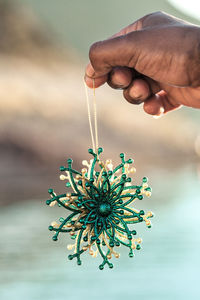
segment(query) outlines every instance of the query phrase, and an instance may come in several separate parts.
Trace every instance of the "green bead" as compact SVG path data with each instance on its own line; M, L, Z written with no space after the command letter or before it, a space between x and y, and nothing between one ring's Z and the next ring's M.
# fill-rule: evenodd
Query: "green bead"
M134 257L134 253L132 252L130 252L129 255L130 258Z
M82 225L82 229L86 229L86 225Z
M144 210L140 210L140 213L138 214L143 215L145 214Z
M114 173L112 171L108 171L108 175L110 176Z
M123 204L123 200L121 198L118 202L119 204Z
M111 262L109 265L109 268L113 268L113 264Z
M109 244L110 247L114 247L114 242L112 240Z
M131 240L132 240L132 235L128 235L128 239Z
M99 239L97 239L96 242L96 244L100 245L100 243L101 243Z
M53 236L52 239L53 241L57 241L58 240L57 236Z
M132 179L129 177L128 179L127 177L127 182L131 182Z
M126 174L123 174L122 177L122 179L126 179Z
M99 147L98 150L98 154L102 153L103 152L103 148L101 147Z
M133 159L129 158L131 159L128 159L127 163L129 164L133 163Z
M70 157L67 161L68 164L71 164L73 161Z
M67 169L63 166L60 166L60 171L65 171Z
M124 210L120 210L119 212L122 216L124 214Z
M151 187L147 187L146 189L145 187L145 191L149 191L152 192L152 188Z
M99 265L99 269L102 270L104 269L104 266L103 265Z
M138 195L138 199L141 200L143 199L143 195Z
M124 153L120 153L120 158L124 158L125 154L124 156Z
M148 182L148 178L147 177L143 177L143 183L147 183Z
M92 154L93 152L93 151L90 147L88 150L88 153Z
M48 193L51 194L53 193L53 189L51 187L49 190L48 188Z
M137 233L136 230L133 230L132 233L134 235L138 234Z
M52 200L46 200L46 204L49 205L50 205L51 201Z
M63 217L60 217L59 220L61 223L65 220Z
M66 187L71 187L71 185L68 181L66 184Z
M96 240L96 236L92 236L91 239L91 241L95 241Z
M100 216L105 217L109 216L112 211L112 208L109 202L102 202L99 206L97 211Z
M48 228L51 232L53 230L53 226L50 225Z
M142 222L144 220L142 219L144 218L140 217L138 218L139 222Z
M116 241L115 244L118 248L120 246L120 242L118 241Z
M75 257L72 255L68 255L68 259L71 260Z
M136 249L139 250L141 249L141 246L138 244L137 243Z
M79 259L77 262L77 265L81 265L81 261Z

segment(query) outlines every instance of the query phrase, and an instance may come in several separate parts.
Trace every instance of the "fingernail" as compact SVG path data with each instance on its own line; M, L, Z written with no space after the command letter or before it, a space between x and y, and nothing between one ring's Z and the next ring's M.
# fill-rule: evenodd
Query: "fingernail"
M160 107L160 110L158 114L153 116L154 119L158 119L164 115L164 107Z
M134 98L133 103L134 104L139 105L145 101L141 100L135 100Z

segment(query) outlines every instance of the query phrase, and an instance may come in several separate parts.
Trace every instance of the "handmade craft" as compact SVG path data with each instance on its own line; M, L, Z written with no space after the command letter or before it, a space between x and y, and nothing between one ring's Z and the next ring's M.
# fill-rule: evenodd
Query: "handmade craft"
M94 257L99 253L103 260L99 267L101 271L106 264L113 269L113 265L110 261L113 255L119 259L119 254L115 249L122 245L128 247L129 251L129 257L134 257L134 249L139 250L142 239L136 237L136 231L134 225L144 221L149 229L151 227L151 223L149 219L153 216L152 212L145 213L144 210L138 210L133 205L136 200L142 200L144 196L151 197L151 189L148 185L148 181L145 176L140 185L131 184L132 178L128 175L136 173L136 169L129 166L133 163L132 159L125 159L124 153L120 153L121 163L114 168L111 160L101 161L100 156L103 150L100 146L98 149L98 141L96 117L96 106L95 93L94 97L95 133L96 141L96 145L94 142L93 132L91 122L88 94L87 95L88 112L93 148L87 151L92 155L92 159L88 163L85 159L82 163L84 167L80 172L72 168L72 159L67 160L68 166L63 166L59 169L65 173L60 176L60 179L66 181L66 188L72 191L57 196L53 189L49 189L50 199L46 201L47 205L52 206L56 204L70 212L67 216L59 219L60 223L54 222L49 226L49 231L54 231L53 240L56 242L60 233L69 233L71 238L75 240L74 244L67 245L69 250L75 251L67 257L71 260L76 257L78 265L81 265L81 255L88 250L90 255Z

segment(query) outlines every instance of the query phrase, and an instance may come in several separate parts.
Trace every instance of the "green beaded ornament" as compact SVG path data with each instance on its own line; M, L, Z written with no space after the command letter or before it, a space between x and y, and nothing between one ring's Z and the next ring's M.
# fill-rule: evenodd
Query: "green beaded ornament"
M115 169L110 159L105 162L99 159L103 149L98 147L97 115L95 93L95 85L93 80L94 102L94 112L95 140L94 140L87 87L86 94L89 123L93 149L88 149L88 151L93 157L89 162L83 161L84 168L79 172L72 168L72 159L67 159L68 167L61 166L60 171L66 173L60 176L60 179L66 181L66 188L71 190L71 192L57 195L52 188L48 190L52 198L46 201L47 205L52 206L57 205L66 209L70 214L59 219L60 223L52 222L48 229L55 232L52 238L56 242L60 233L65 233L70 234L71 238L76 241L72 244L68 245L68 250L75 250L68 256L69 260L76 258L78 265L81 265L81 255L87 251L94 257L99 253L103 260L99 266L99 270L103 270L106 264L113 269L113 265L110 261L113 256L119 258L119 254L115 249L122 245L129 249L129 257L133 257L135 249L140 251L142 239L135 237L137 233L134 227L137 223L145 222L148 228L152 227L149 218L153 217L153 213L149 212L145 213L144 210L138 210L133 205L136 200L142 200L144 195L150 198L151 194L151 189L148 185L148 181L145 176L140 186L131 184L132 179L128 175L135 173L136 169L129 166L133 163L132 159L125 160L125 155L120 153L121 162Z
M95 258L99 252L103 260L99 267L101 271L106 264L113 269L113 265L110 261L112 256L119 257L119 253L115 249L122 245L129 249L129 257L134 257L134 249L139 250L142 239L135 237L136 233L134 225L144 221L149 229L151 225L149 218L153 217L154 213L136 209L133 205L136 200L142 200L144 195L150 198L151 194L151 189L148 185L148 179L144 177L141 185L132 185L132 180L129 174L137 172L135 168L129 166L133 163L132 159L125 160L124 154L120 153L121 162L118 166L114 168L111 160L106 160L105 164L100 158L103 148L98 148L97 154L91 149L87 150L93 157L88 163L85 159L83 162L84 167L81 172L77 171L72 168L72 159L67 159L68 167L61 166L60 170L65 173L60 176L60 179L66 181L66 188L71 188L73 192L56 195L52 188L48 190L52 198L46 201L47 205L52 206L57 204L71 213L64 218L59 218L60 223L53 222L48 229L55 232L52 239L56 242L60 233L69 233L76 242L72 245L68 245L68 250L74 250L74 253L68 256L69 260L76 258L78 265L81 265L81 255L87 251Z

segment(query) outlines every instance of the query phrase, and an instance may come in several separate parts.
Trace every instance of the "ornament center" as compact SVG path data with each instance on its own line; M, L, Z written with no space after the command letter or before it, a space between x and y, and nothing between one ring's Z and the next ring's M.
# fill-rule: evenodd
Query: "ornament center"
M111 206L108 202L104 202L100 204L98 208L98 211L101 216L106 217L110 214L112 210Z

